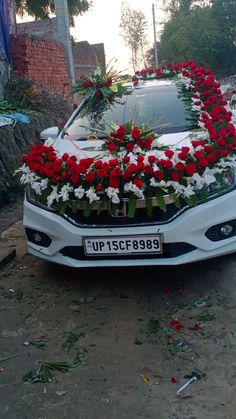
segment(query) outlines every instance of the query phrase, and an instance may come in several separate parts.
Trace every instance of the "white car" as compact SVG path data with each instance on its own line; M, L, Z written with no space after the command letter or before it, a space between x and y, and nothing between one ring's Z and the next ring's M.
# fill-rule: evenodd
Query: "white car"
M83 208L73 210L66 206L64 213L58 211L54 205L42 203L35 195L36 187L27 190L24 203L24 225L28 241L28 249L31 254L49 261L77 268L89 267L177 265L199 261L236 252L236 200L234 168L232 163L228 170L223 173L223 182L220 188L210 179L207 185L207 195L192 207L187 200L180 198L180 205L176 206L170 194L164 196L166 207L165 212L156 201L152 203L153 209L151 216L147 216L145 199L141 197L137 198L135 215L131 218L128 213L128 199L124 196L112 214L104 210L98 211L98 202L94 202L93 209L88 216L84 215ZM85 101L76 109L59 135L56 127L43 132L41 138L57 137L53 145L59 156L64 154L75 155L78 159L98 156L105 141L104 131L108 129L110 121L119 125L134 119L137 127L146 122L155 130L158 124L161 129L158 141L163 147L176 150L183 147L192 147L191 143L192 133L197 136L199 127L179 97L176 86L171 81L159 82L154 80L142 83L133 88L110 108L91 115L85 112ZM95 140L93 136L96 127L100 127ZM196 174L195 187L198 178Z

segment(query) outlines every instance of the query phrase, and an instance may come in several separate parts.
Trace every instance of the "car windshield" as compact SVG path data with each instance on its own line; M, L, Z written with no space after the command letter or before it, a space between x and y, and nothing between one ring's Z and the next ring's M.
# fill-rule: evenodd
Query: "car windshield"
M104 131L109 133L114 125L120 125L130 121L134 121L136 126L140 126L141 124L145 124L156 132L161 133L173 133L190 130L197 127L196 123L194 124L178 93L177 87L173 84L159 85L152 83L149 87L142 84L140 88L130 89L127 94L117 99L111 104L106 106L102 106L94 112L86 112L86 102L85 100L75 117L66 128L64 135L64 139L77 140L85 140L90 135L95 133L99 137L104 138Z

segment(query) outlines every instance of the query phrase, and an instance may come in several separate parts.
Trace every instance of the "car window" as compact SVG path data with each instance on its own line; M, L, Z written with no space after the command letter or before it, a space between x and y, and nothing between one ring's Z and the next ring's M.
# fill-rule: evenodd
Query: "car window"
M98 136L103 136L103 131L110 132L112 125L121 125L126 122L131 121L135 121L135 125L139 126L144 123L154 130L160 133L170 133L179 132L195 128L188 112L178 94L178 91L175 85L168 85L164 86L146 87L134 89L108 106L102 106L95 111L90 113L86 112L86 100L70 124L66 129L64 136L65 139L71 139L75 140L85 138L92 133L91 128L98 130Z

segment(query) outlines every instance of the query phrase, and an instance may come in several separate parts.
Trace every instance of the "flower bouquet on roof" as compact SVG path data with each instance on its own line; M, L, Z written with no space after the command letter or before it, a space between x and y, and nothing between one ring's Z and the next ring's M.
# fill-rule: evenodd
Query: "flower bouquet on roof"
M86 108L88 112L97 110L98 107L104 106L108 103L112 103L117 97L121 97L127 90L122 81L120 77L120 73L116 71L113 67L108 65L106 68L98 67L89 75L82 75L77 83L73 86L73 90L86 99L87 104Z

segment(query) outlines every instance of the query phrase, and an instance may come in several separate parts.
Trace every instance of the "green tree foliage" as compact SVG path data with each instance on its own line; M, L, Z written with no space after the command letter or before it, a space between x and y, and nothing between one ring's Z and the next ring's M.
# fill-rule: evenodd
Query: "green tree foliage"
M188 0L171 0L164 3L170 16L169 20L165 23L161 37L159 52L159 61L163 63L172 62L179 62L187 60L193 60L202 65L210 68L218 75L234 74L236 71L236 0L210 0L212 2ZM149 53L149 62L151 57Z
M16 6L16 10L17 14L22 15L27 14L34 17L36 19L44 19L49 18L50 14L54 13L54 0L15 0ZM74 16L81 15L89 9L92 4L92 2L88 0L68 0L68 4L69 14L71 18Z
M144 14L140 11L134 10L132 9L124 3L122 3L121 14L121 24L120 22L121 34L125 43L131 51L132 63L134 71L139 68L139 65L146 66L146 56L147 44L146 33L148 24Z

